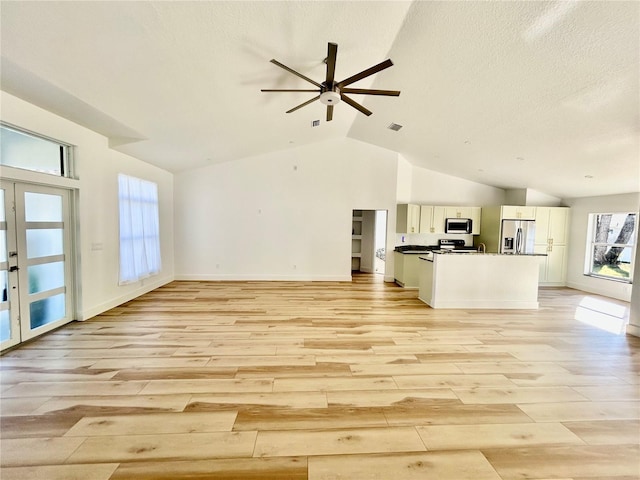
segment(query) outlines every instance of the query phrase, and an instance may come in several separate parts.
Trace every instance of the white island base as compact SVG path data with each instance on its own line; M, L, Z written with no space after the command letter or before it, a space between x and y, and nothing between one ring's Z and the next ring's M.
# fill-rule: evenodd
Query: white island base
M466 309L538 309L538 281L540 256L532 255L465 254L434 254L432 259L420 258L419 299L433 308Z

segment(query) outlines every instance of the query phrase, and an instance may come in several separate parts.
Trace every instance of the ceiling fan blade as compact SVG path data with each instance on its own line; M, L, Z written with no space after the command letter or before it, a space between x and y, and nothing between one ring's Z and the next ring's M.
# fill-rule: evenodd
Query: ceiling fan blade
M274 59L271 59L270 62L297 76L307 81L308 82L313 84L319 88L323 87L318 83L314 81L300 73L290 68Z
M337 49L338 45L334 43L329 42L328 45L327 65L326 82L325 82L328 87L331 87L334 81L335 69L336 65Z
M342 89L345 86L358 81L369 76L387 68L393 66L392 60L388 59L378 64L348 78L340 82L338 82L337 86Z
M320 90L316 89L261 89L261 92L320 92Z
M341 99L346 103L358 110L362 113L368 116L369 116L373 113L360 104L351 99L345 95L341 94Z
M374 95L395 96L399 96L401 92L400 91L390 90L363 89L351 88L342 88L341 92L352 94L363 94Z
M311 99L287 111L286 113L291 113L315 101L320 99L320 95L318 95L318 96Z
M334 105L327 105L327 110L326 121L332 121Z

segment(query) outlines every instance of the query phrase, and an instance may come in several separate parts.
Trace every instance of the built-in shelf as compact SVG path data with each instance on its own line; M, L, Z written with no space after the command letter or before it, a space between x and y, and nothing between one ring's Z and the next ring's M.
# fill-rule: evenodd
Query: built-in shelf
M353 210L352 215L352 262L351 267L352 271L360 271L360 262L362 246L362 230L363 218L361 210Z

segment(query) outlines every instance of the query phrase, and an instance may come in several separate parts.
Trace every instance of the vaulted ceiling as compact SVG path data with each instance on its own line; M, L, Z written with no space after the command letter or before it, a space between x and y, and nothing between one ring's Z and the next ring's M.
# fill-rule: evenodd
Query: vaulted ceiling
M346 136L399 152L411 164L502 188L531 188L560 198L640 192L640 2L570 1L557 2L357 1L203 1L147 2L1 1L1 89L106 135L114 148L173 172ZM268 62L273 58L319 82L325 79L327 42L337 42L336 80L343 79L391 57L394 66L350 86L354 87L402 90L399 97L358 96L354 98L374 113L367 117L343 102L336 106L332 122L325 121L325 108L319 101L288 114L284 112L316 95L312 93L262 93L261 88L314 88L310 84ZM387 128L392 122L403 126L397 133Z

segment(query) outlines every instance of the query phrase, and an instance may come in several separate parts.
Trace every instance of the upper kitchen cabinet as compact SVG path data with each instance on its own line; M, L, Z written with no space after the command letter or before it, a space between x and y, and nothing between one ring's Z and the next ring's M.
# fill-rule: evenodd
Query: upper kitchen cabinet
M440 206L429 206L423 205L421 208L420 233L424 233L441 234L445 233L445 229L446 207Z
M397 208L396 233L445 234L445 220L448 218L472 219L472 235L480 235L481 213L481 207L453 206L439 206L404 204L398 204Z
M531 220L536 220L536 206L502 206L502 212L501 217L504 219Z
M472 207L456 206L454 207L445 207L445 218L471 218L471 211Z
M433 218L434 206L421 205L420 208L420 216L419 233L434 233Z
M421 209L420 205L408 204L397 204L396 229L396 233L420 233L420 223Z

